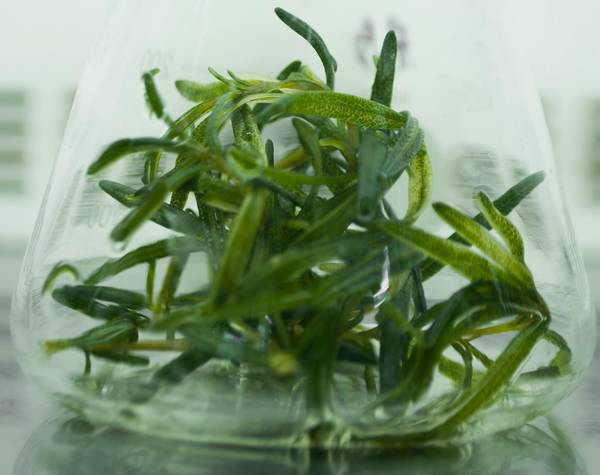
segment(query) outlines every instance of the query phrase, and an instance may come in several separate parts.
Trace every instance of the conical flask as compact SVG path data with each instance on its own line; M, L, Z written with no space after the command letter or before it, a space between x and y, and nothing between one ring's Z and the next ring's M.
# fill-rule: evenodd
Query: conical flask
M561 196L547 132L534 88L506 43L491 6L470 0L432 1L330 2L249 2L182 0L175 2L130 0L118 3L112 21L85 70L22 272L11 315L14 338L24 367L55 399L92 420L139 431L208 442L277 446L387 446L465 440L519 425L546 411L574 388L592 357L595 325L585 274Z

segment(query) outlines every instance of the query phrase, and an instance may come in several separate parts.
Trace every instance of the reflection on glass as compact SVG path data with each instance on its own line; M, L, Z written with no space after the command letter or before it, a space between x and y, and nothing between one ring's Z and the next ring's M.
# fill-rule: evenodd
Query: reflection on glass
M398 473L425 474L556 474L583 474L587 472L568 437L551 419L544 419L516 430L508 431L461 446L407 448L393 451L364 451L358 450L324 451L292 450L265 450L190 443L131 433L105 427L94 427L82 419L61 413L46 421L22 449L12 475L54 475L77 474L81 475L134 474L154 475L253 474L367 474L372 475Z

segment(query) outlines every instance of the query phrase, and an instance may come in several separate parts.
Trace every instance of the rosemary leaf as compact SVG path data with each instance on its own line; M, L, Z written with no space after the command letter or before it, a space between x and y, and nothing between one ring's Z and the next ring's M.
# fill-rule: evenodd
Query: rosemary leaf
M205 231L205 227L202 222L195 218L191 215L169 204L163 203L158 209L150 218L150 220L164 227L187 235L198 236L202 236ZM134 189L118 183L107 180L103 180L99 182L100 188L112 197L127 207L135 207L139 202L139 198Z
M347 123L374 129L401 129L406 123L409 114L405 112L397 112L384 105L365 99L356 96L328 91L307 91L287 94L275 101L259 113L257 120L261 123L266 123L270 120L284 116L294 115L299 116L303 115L339 119Z
M416 156L410 163L407 170L409 175L409 185L408 206L405 214L404 221L408 223L414 223L425 209L429 202L431 195L431 177L432 171L429 156L423 144Z
M379 201L386 191L383 187L384 184L381 179L381 170L387 159L388 149L387 141L381 134L374 130L365 130L361 136L361 142L358 154L358 186L357 191L358 205L358 217L361 222L367 223L372 220L376 212L379 208Z
M276 8L275 12L282 21L294 31L304 38L314 49L317 53L322 62L325 71L327 84L330 89L334 90L335 80L335 73L337 69L337 63L335 59L328 50L322 38L315 30L302 20L281 8Z
M494 205L489 197L482 192L477 194L476 201L479 208L486 220L504 241L513 256L521 262L524 262L524 247L523 240L518 230L509 219L500 213Z
M159 93L155 83L154 78L159 72L158 68L144 73L142 77L145 89L145 97L150 111L159 119L163 120L168 125L172 125L172 120L166 111L164 103Z
M176 80L175 84L177 91L186 99L190 101L199 103L217 98L228 92L229 88L226 84L219 82L204 84L189 80Z
M301 69L302 65L301 61L297 60L290 62L277 76L278 81L283 81L287 79L290 75L290 74L299 72Z
M207 243L199 239L188 237L176 237L163 240L150 244L142 246L130 252L119 258L111 259L107 261L95 270L85 279L84 284L93 285L113 276L125 271L130 268L140 264L149 262L169 256L195 252L206 251Z
M42 293L46 293L53 285L57 278L61 275L66 274L70 274L76 281L80 280L80 276L79 272L76 267L69 263L63 262L61 261L56 264L49 273L42 287Z
M122 139L112 143L102 153L88 168L87 173L91 175L97 173L124 156L141 152L154 151L158 151L196 157L207 161L209 158L204 148L197 145L183 142L174 142L166 139L147 137L142 138L126 139Z
M106 305L99 302L94 298L94 294L88 286L63 286L53 291L52 296L56 301L67 307L80 312L95 319L105 320L120 319L127 319L133 322L142 322L147 320L147 317L128 308L122 305ZM112 298L122 299L126 297L126 293L120 293L118 296L113 292ZM111 293L110 288L99 291L104 293L105 298Z
M146 221L150 219L165 205L164 201L167 195L204 170L202 166L197 164L191 166L178 168L174 174L157 180L153 183L149 192L141 198L136 207L124 218L115 227L111 233L111 238L115 241L125 241Z
M436 212L442 219L456 230L462 238L478 248L487 256L500 266L511 277L511 283L519 285L528 290L535 288L533 279L529 270L519 259L515 257L508 251L489 233L487 229L468 216L453 208L443 203L434 203L433 207Z
M380 103L389 107L392 99L397 50L397 43L394 31L389 31L386 35L377 64L377 69L371 95L371 100Z
M532 174L526 177L507 191L492 203L503 215L507 215L518 205L543 181L545 176L544 172L540 171ZM443 264L432 259L428 259L419 266L424 280L426 280L434 275L445 266ZM472 218L488 229L492 229L490 225L481 213ZM458 233L454 233L447 239L452 241L467 244L459 235Z
M474 281L480 280L510 282L514 280L506 271L478 254L471 251L464 245L443 239L416 228L410 227L398 222L383 222L373 225L378 229L382 230L394 238L411 246L443 264L448 265L467 278Z

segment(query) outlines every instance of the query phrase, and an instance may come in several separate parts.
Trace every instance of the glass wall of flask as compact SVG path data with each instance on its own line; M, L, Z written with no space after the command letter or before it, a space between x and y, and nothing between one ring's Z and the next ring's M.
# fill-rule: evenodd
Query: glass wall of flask
M592 358L595 325L585 274L561 196L547 133L535 89L505 40L493 8L470 1L384 1L376 4L304 1L291 4L188 0L169 2L135 0L120 3L83 76L27 256L13 305L12 328L23 367L56 400L91 419L129 429L191 440L262 446L388 446L466 440L521 424L548 410L572 390Z

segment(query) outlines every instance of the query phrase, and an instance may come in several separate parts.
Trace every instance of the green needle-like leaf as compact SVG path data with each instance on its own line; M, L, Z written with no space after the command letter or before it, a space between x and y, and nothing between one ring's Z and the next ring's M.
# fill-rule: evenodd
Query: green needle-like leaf
M127 343L136 341L138 336L137 326L131 320L123 318L115 318L82 334L77 338L61 340L52 340L45 343L44 345L49 353L53 353L73 347L89 350L100 345L104 345L118 343Z
M365 99L356 96L328 91L307 91L287 94L259 112L257 119L259 123L266 123L276 117L294 115L303 115L339 119L350 124L376 129L401 129L406 123L409 114L405 112L397 112L384 105Z
M187 235L200 236L206 231L206 226L194 216L164 202L158 209L149 219L154 222L164 227ZM138 205L141 197L137 196L134 189L118 183L106 180L99 181L100 188L112 197L127 207L131 208Z
M214 295L216 301L222 301L231 290L236 287L242 277L250 258L251 253L263 215L269 193L265 190L257 190L247 195L233 224L221 262L220 268L215 281Z
M226 84L219 82L204 84L189 80L176 80L175 85L180 94L186 99L190 101L199 103L217 98L228 92L229 88Z
M386 35L377 64L377 68L375 80L372 89L371 100L380 103L389 107L392 99L397 50L397 43L395 33L391 31Z
M91 175L97 173L124 156L142 152L155 151L159 151L181 155L192 156L206 160L209 158L204 148L194 144L177 142L164 139L148 137L131 139L122 139L115 142L105 149L98 159L89 166L87 173Z
M405 126L397 132L391 141L390 148L387 159L380 171L380 175L387 181L386 186L390 187L417 156L421 162L415 165L413 169L408 171L412 174L413 187L412 196L414 212L418 212L420 203L428 204L428 192L427 187L423 189L419 188L427 185L427 176L423 176L423 172L427 172L430 167L425 157L421 156L425 151L423 142L424 136L417 120L413 117L409 116ZM409 200L411 199L410 190L409 188Z
M283 81L287 79L292 73L296 73L300 71L302 66L302 65L301 61L297 60L290 62L277 76L277 80Z
M380 174L383 167L387 159L388 149L387 139L380 133L375 130L366 130L361 135L361 141L358 156L358 186L357 193L359 218L361 222L368 222L375 216L375 212L379 209L379 202L386 190Z
M408 204L404 219L405 222L410 223L415 222L425 209L429 202L431 196L432 174L431 165L428 154L423 145L421 149L410 163L408 167L409 181Z
M501 196L493 202L498 211L506 216L534 190L544 179L545 173L540 171L532 174L526 177L508 190ZM430 259L423 262L420 267L423 280L426 280L434 275L445 266L443 263ZM473 219L490 230L492 226L488 223L483 214L476 215ZM461 243L468 244L458 233L455 233L447 239L452 241Z
M464 245L440 238L419 229L396 222L382 222L374 225L374 227L383 231L398 240L411 246L443 264L448 265L460 274L473 281L481 280L510 282L514 281L508 273L498 266L478 254L471 251Z
M521 261L515 257L495 239L487 229L468 216L453 208L443 203L435 203L433 207L437 214L447 223L451 226L467 241L478 248L487 256L498 264L511 278L511 283L520 285L527 290L534 289L533 279L529 271Z
M145 222L157 213L159 209L165 205L164 201L169 193L175 190L180 186L203 171L202 165L191 165L193 166L184 167L177 169L175 173L167 177L155 181L152 186L150 191L142 197L138 205L122 220L115 227L111 233L111 239L115 241L122 241L126 240Z
M335 73L337 69L337 63L335 59L328 50L322 38L315 30L302 20L281 8L276 8L275 12L282 21L294 31L304 38L314 49L317 53L322 62L325 71L327 84L329 88L333 90L335 85Z
M82 301L89 301L94 300L111 302L133 309L142 309L147 307L146 295L140 293L128 290L105 286L87 285L78 285L74 286L66 286L61 289L68 289L68 292L75 296Z
M163 240L148 245L142 246L130 252L119 258L109 260L90 274L88 278L84 281L85 284L94 285L108 278L118 274L134 266L170 256L195 252L205 251L207 247L206 243L199 239L188 237L177 237Z
M56 301L72 309L96 319L107 320L118 318L131 320L132 322L139 323L146 321L148 319L141 314L133 311L121 305L106 305L96 301L92 293L89 292L89 288L82 288L79 286L63 286L53 291L52 296ZM124 297L121 294L119 298Z
M154 69L143 74L142 79L144 84L146 101L151 112L159 119L164 120L167 125L172 125L172 120L167 113L162 99L155 84L154 77L159 73L159 69Z
M71 264L64 262L58 262L52 269L48 275L42 287L42 293L46 293L52 286L56 280L60 275L66 274L70 274L76 280L80 280L80 276L79 272L76 267Z
M489 403L499 389L506 385L526 359L546 329L548 324L546 320L537 317L528 328L516 335L477 384L473 385L471 389L463 394L460 400L459 407L444 423L434 430L438 434L450 432L475 412Z
M524 246L522 238L519 232L510 220L499 212L489 197L482 192L477 194L476 200L478 207L487 221L500 236L504 241L513 256L522 262L524 261Z

